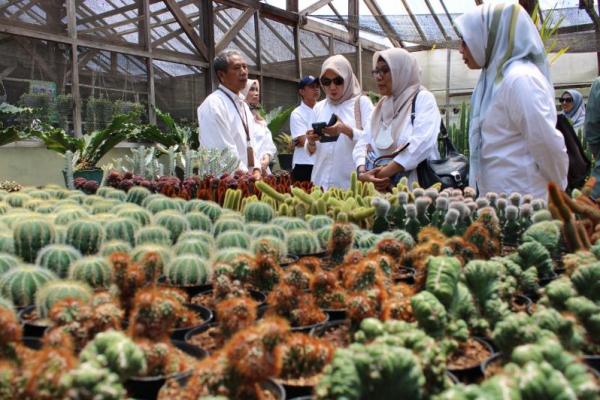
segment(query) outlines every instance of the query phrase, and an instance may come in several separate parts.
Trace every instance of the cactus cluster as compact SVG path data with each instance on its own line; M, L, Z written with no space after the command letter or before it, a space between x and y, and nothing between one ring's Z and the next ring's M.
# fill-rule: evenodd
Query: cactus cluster
M55 234L54 226L51 223L41 219L28 219L15 224L13 230L13 234L15 253L26 262L30 263L34 263L40 249L54 242Z
M210 276L210 268L208 263L202 259L193 255L185 254L176 257L165 266L164 273L166 278L169 283L175 286L179 286L183 287L188 286L196 286L206 284Z

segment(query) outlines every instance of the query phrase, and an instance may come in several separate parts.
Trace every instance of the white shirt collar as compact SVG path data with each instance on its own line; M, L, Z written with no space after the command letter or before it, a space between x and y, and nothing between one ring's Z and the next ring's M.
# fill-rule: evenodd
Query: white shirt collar
M310 110L314 110L314 107L312 107L312 108L305 103L304 100L301 100L301 107L302 107L306 108ZM316 103L315 104L316 106Z
M243 100L240 94L237 94L233 92L222 84L219 84L219 89L223 90L227 94L233 98L235 100L240 101L238 102L243 102Z

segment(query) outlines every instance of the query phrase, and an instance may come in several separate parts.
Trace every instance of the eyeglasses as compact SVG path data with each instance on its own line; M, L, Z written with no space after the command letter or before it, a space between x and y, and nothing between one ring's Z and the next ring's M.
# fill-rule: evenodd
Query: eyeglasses
M324 77L320 79L321 84L325 87L327 87L331 85L331 83L333 83L337 86L342 86L344 82L344 80L342 77L338 76L333 79L328 78Z
M371 72L373 76L373 77L382 76L390 72L390 71L389 67L384 67L380 68L377 68L372 70Z
M573 99L571 98L559 98L559 102L562 103L566 102L567 103L572 103L573 101Z

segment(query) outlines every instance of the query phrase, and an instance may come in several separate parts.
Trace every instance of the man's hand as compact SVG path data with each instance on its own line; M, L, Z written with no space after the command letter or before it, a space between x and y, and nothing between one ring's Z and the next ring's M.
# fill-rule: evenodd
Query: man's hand
M368 171L360 171L359 176L358 174L358 179L363 182L373 182L377 190L381 192L388 191L390 187L391 181L389 178L378 178L377 175L381 170L381 167L379 167Z

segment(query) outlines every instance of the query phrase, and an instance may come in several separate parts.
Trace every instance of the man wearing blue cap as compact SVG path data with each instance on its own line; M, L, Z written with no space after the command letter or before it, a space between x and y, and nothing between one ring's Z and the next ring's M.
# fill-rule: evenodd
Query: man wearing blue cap
M302 78L298 84L298 91L302 100L300 105L292 112L290 119L290 129L295 148L292 161L292 179L294 182L299 181L310 181L314 162L314 156L310 155L304 147L306 136L306 132L312 129L312 125L316 120L316 115L313 109L320 95L319 79L310 75Z

